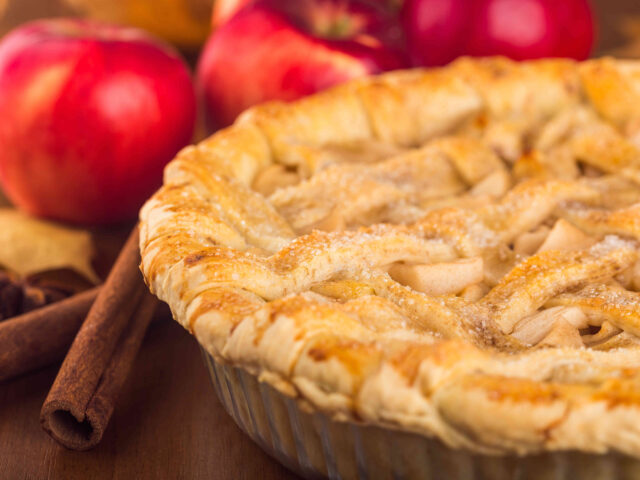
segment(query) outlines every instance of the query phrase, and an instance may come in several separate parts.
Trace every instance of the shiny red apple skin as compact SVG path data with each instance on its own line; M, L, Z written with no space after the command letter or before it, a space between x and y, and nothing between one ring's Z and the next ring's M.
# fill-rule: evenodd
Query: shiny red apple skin
M582 60L588 57L594 40L594 27L592 14L587 0L484 0L476 11L467 40L467 54L482 56L501 54L516 60L521 60L548 57L569 57Z
M212 27L216 28L222 25L232 18L235 13L254 0L215 0L212 12ZM402 0L356 0L376 6L396 10L400 7Z
M518 60L552 57L565 57L582 60L588 57L594 42L596 26L594 17L588 0L405 0L402 10L402 18L407 37L408 47L414 65L434 66L443 65L461 55L483 56L502 55Z
M25 24L0 41L0 182L5 193L16 206L34 215L78 224L107 224L134 218L143 201L160 186L163 167L192 137L195 120L195 94L187 67L173 50L137 30L77 20L57 19Z
M252 105L271 100L291 101L350 79L408 66L408 62L398 21L388 10L356 2L346 2L338 0L299 0L293 3L286 0L265 0L252 3L240 11L230 20L214 32L205 46L198 65L197 84L205 103L209 124L212 129L227 126L244 110ZM346 14L358 28L343 38L333 38L313 30L321 21L317 18L337 5L346 7Z
M217 28L221 26L233 17L234 14L247 4L254 0L215 0L212 12L212 24L213 28Z
M467 39L468 53L477 56L486 56L498 53L517 60L522 60L530 58L539 58L552 55L557 44L558 27L555 22L552 9L548 7L546 0L488 0L480 3Z
M446 64L464 53L466 38L466 31L469 27L471 18L468 12L471 3L467 0L440 0L416 1L406 0L401 11L402 20L407 36L408 50L414 65L423 65L434 66Z
M589 0L567 0L563 1L550 2L550 7L554 9L554 14L559 33L555 51L556 57L566 57L581 60L587 59L591 52L597 36L598 26L596 19Z

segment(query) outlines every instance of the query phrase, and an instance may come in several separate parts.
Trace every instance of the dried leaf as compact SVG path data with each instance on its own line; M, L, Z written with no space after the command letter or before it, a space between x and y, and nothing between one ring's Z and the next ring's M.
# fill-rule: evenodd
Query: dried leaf
M99 279L91 265L91 259L93 255L93 245L90 233L46 221L39 220L25 215L15 210L7 208L0 208L0 264L23 277L28 275L50 270L68 268L75 271L94 283L98 283Z

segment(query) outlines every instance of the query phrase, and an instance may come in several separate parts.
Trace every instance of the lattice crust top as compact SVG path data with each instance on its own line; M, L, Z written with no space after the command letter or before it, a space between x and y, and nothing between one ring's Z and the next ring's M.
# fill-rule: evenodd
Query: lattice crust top
M403 71L357 81L291 104L271 103L249 110L233 126L184 151L166 168L164 185L141 211L142 270L152 291L170 305L176 319L217 359L246 368L307 407L324 411L340 418L389 425L441 438L446 444L485 453L532 453L544 450L575 449L591 452L616 450L640 457L640 108L640 64L604 59L579 64L559 59L517 64L500 58L481 60L462 59L443 69Z

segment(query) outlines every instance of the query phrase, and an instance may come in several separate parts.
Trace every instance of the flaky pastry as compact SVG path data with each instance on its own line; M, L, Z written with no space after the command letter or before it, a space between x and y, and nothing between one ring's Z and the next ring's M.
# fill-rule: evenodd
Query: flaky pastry
M231 126L197 145L186 148L166 167L164 185L141 210L141 268L152 292L169 304L174 316L217 361L244 368L307 407L336 418L393 427L437 438L449 446L486 454L531 454L562 449L596 453L616 451L640 458L640 109L640 64L604 58L577 64L566 59L517 63L495 59L461 59L442 69L401 71L352 82L290 104L275 102L249 109Z

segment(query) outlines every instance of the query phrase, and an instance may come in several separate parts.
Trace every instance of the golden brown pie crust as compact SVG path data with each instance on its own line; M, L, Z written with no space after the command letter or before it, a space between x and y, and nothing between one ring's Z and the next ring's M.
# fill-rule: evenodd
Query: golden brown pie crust
M568 449L596 453L618 451L640 458L640 202L640 64L604 58L581 63L560 59L515 63L502 58L458 60L446 68L395 72L350 83L290 104L273 102L247 111L234 125L183 151L166 168L164 185L141 210L142 271L153 293L170 305L174 316L218 361L244 368L306 406L338 418L385 425L438 438L451 447L492 454L527 454Z

